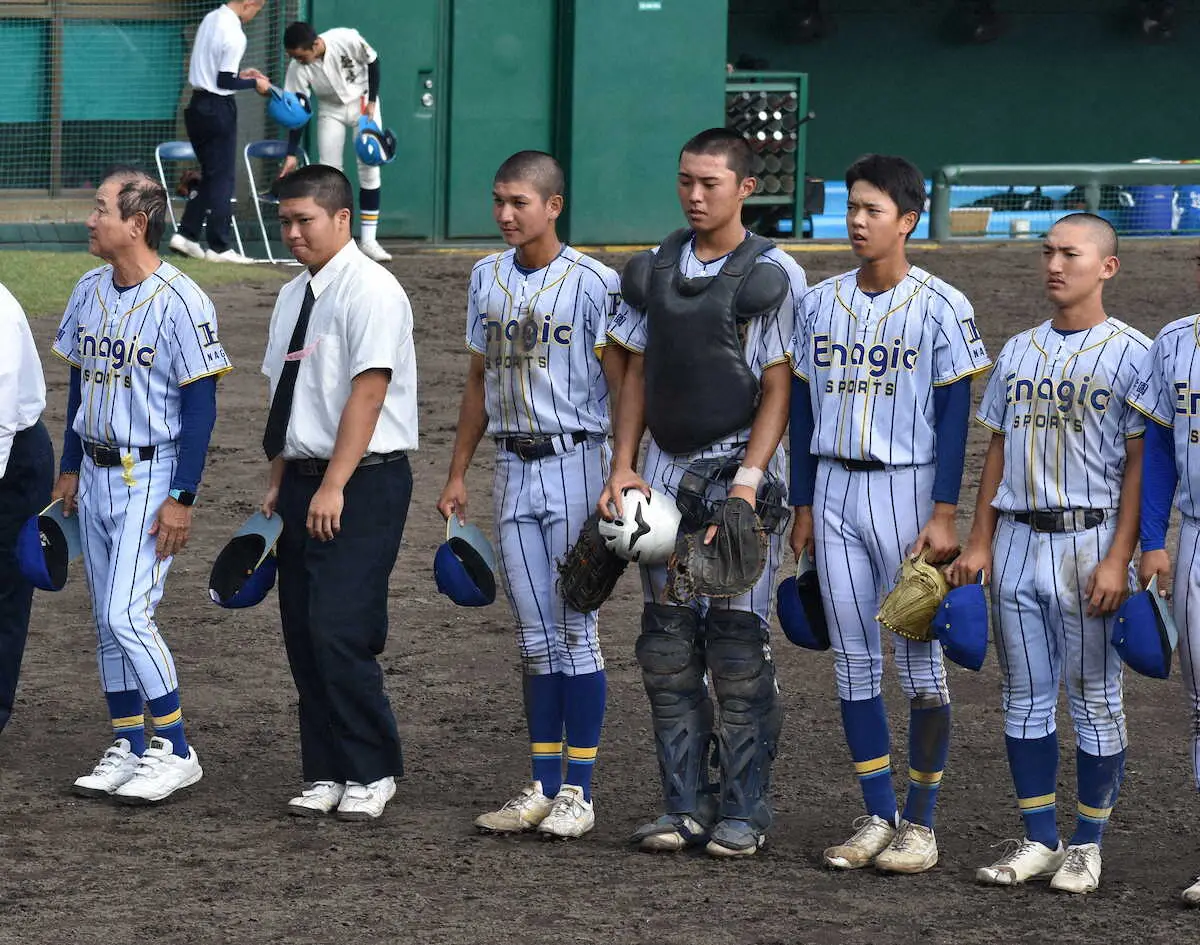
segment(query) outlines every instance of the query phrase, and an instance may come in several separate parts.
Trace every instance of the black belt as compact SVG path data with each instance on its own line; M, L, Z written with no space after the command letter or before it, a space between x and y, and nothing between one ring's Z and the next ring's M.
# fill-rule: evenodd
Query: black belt
M328 459L302 458L287 461L287 466L298 475L309 477L319 477L324 475L330 463ZM357 468L361 468L390 463L406 459L406 451L401 450L383 454L377 453L366 454L358 464Z
M1013 513L1013 520L1021 524L1027 525L1037 532L1059 533L1085 530L1097 527L1104 522L1108 514L1107 510L1097 509L1073 509L1069 510L1044 510Z
M151 446L120 448L85 442L84 447L84 452L98 467L117 467L123 465L122 454L136 453L139 460L144 461L155 458L156 447Z
M561 453L568 452L573 446L581 444L589 438L589 434L580 431L569 434L547 435L520 435L497 438L497 444L503 449L516 455L524 461L537 460Z
M883 471L887 469L887 464L877 460L859 460L843 458L836 460L845 470L853 472L874 471Z

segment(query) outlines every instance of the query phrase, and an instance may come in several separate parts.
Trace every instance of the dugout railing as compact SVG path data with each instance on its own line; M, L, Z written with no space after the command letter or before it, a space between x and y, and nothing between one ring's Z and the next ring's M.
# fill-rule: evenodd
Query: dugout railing
M949 165L934 173L930 204L930 238L937 241L990 236L1035 236L1047 229L1056 219L1075 210L1087 210L1108 218L1122 235L1200 235L1200 163ZM964 206L955 193L977 193L980 187L1009 188L997 192L990 208L988 197L976 197ZM1023 195L1017 188L1033 188L1025 193L1050 203L1016 207Z

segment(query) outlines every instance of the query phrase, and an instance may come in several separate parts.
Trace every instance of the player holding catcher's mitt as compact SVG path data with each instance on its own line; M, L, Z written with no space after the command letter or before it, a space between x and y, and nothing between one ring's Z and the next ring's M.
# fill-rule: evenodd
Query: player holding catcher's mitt
M712 519L704 528L679 535L671 570L670 597L681 604L698 595L713 598L732 598L747 592L757 583L766 566L769 546L767 533L753 507L746 500L731 496L718 506ZM710 527L716 525L716 531L711 541L704 543Z
M898 572L895 586L882 603L877 618L882 626L910 640L928 642L934 638L932 622L938 608L950 587L940 568L927 562L926 555L922 554L905 558Z
M610 550L598 529L599 513L593 513L584 523L576 541L558 565L560 595L569 606L582 613L594 612L611 595L618 580L628 563Z

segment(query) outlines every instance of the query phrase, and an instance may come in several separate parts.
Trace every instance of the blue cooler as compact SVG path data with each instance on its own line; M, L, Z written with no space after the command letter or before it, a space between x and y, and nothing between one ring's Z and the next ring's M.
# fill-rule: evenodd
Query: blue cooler
M1178 190L1181 215L1178 226L1179 231L1189 231L1195 233L1200 232L1200 184L1181 185Z
M1174 197L1174 187L1170 185L1142 185L1127 188L1133 200L1133 207L1126 210L1125 224L1122 230L1123 234L1144 236L1153 235L1170 235L1173 227Z

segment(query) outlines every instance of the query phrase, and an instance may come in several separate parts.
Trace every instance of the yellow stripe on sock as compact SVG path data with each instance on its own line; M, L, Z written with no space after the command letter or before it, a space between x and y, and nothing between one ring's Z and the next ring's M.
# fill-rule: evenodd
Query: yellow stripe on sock
M153 723L156 728L160 727L169 726L179 722L182 717L182 713L181 709L177 709L163 717L152 716Z
M943 775L943 771L931 772L923 772L910 768L909 771L909 777L910 781L918 784L933 786L939 785Z
M112 728L117 731L122 730L144 727L144 716L140 715L121 718L116 718L111 720Z
M878 773L890 767L890 753L873 759L860 762L854 762L854 769L856 773L860 777Z
M1105 820L1109 819L1113 808L1099 808L1088 806L1079 801L1077 808L1080 815L1086 818L1094 820Z
M562 742L555 743L530 743L531 754L536 755L561 755L562 751Z
M363 212L361 215L361 219L365 222L377 222L379 217L379 212Z
M599 747L577 747L568 745L567 750L567 755L568 761L595 761Z
M1056 803L1056 793L1050 793L1044 795L1025 798L1018 798L1019 809L1024 811L1052 806Z

